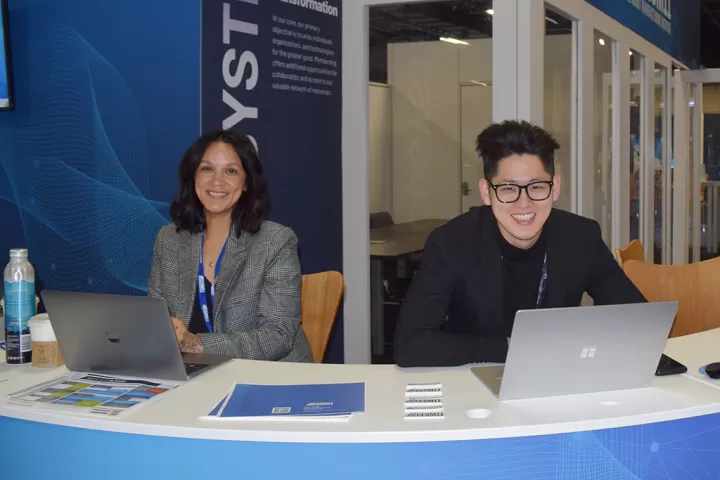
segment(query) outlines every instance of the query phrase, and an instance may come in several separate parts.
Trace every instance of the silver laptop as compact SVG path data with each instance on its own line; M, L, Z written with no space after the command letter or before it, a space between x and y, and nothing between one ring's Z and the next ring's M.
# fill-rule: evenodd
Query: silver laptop
M181 353L165 301L161 299L144 296L115 295L43 290L41 295L58 342L58 346L68 369L72 371L181 381L188 380L228 361L231 357Z
M647 387L651 385L678 309L678 301L621 305L528 310L517 311L505 366L481 366L471 368L472 372L501 400L511 400L639 388Z

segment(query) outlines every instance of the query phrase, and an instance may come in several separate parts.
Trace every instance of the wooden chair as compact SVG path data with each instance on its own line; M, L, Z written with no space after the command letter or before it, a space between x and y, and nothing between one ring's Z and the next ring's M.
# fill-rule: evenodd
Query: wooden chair
M344 288L343 275L336 271L329 271L312 274L304 275L302 279L302 326L305 334L312 348L313 358L316 363L322 363L329 338L335 319Z
M630 260L634 260L642 262L645 260L644 248L640 240L635 239L631 241L627 246L622 249L616 249L616 257L618 264L622 267L624 263Z
M720 327L720 267L720 258L687 265L657 265L635 260L624 262L622 267L626 274L649 301L679 301L679 307L670 336L674 337L697 333Z

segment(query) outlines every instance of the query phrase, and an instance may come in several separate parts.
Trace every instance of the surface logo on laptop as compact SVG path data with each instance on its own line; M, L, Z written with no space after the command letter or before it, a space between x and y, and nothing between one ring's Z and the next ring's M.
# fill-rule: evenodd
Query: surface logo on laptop
M580 358L594 358L594 357L596 353L596 347L585 347L587 348L583 348L581 353Z

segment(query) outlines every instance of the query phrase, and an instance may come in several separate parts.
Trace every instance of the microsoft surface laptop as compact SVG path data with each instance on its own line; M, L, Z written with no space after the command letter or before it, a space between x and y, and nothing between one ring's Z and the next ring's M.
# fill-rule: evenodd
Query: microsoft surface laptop
M517 311L505 366L492 365L473 367L472 372L501 400L508 400L588 393L648 387L652 382L677 312L678 302L652 303L528 310Z
M231 357L181 353L165 301L161 299L144 296L135 296L53 291L44 290L41 294L67 368L71 371L183 381L205 372L228 361Z

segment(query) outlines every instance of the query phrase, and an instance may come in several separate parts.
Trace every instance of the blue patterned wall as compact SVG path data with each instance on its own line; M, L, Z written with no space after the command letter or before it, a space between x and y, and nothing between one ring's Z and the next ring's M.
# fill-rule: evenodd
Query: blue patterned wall
M0 264L5 265L8 248L27 246L41 283L50 288L106 292L143 293L146 287L154 236L162 225L168 223L168 202L176 191L177 166L183 152L200 132L200 2L196 0L134 0L112 1L82 0L9 0L10 24L17 106L15 112L0 112Z

